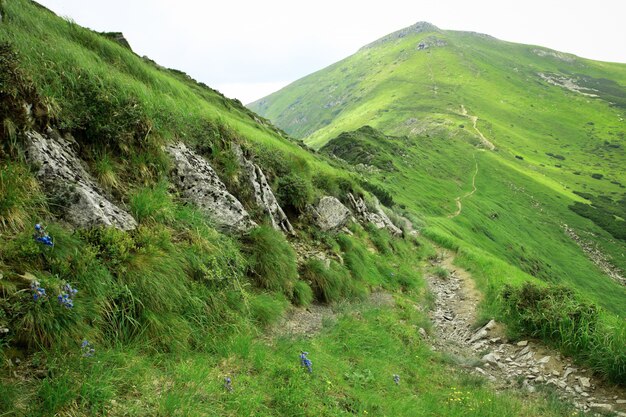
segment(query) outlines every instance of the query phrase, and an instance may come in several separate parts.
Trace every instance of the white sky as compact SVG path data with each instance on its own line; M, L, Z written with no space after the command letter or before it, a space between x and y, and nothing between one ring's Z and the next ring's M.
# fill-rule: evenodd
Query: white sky
M362 46L380 37L419 21L427 21L443 29L468 30L486 33L507 41L539 45L593 59L626 63L626 0L514 0L386 0L378 2L359 0L316 0L304 2L296 0L99 0L36 0L62 16L70 17L79 24L99 31L122 31L137 54L148 56L162 65L181 70L227 95L247 103L262 97L295 80L333 63L355 52Z

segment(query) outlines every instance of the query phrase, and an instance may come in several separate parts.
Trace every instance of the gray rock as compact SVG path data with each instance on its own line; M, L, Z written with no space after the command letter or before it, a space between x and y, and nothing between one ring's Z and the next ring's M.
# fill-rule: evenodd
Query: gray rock
M521 341L517 343L517 346L520 347L524 347L528 345L528 341Z
M47 194L64 203L63 216L65 220L77 227L88 228L98 226L109 226L124 230L133 230L137 225L135 219L128 213L112 203L85 168L72 148L72 143L52 134L54 138L31 131L26 133L27 160L38 167L37 176Z
M485 362L495 365L497 365L499 360L500 359L498 355L493 353L488 353L482 357L482 361Z
M314 219L315 223L321 230L325 231L336 230L340 229L347 224L351 216L349 209L342 204L337 198L330 196L323 196L315 207L311 206L310 211Z
M586 377L580 377L579 379L580 385L584 388L589 388L591 387L590 378Z
M241 148L236 144L233 149L238 158L242 170L246 177L247 181L253 192L253 196L256 204L263 209L265 213L269 216L272 225L276 230L280 230L288 234L295 234L294 230L287 217L278 202L261 168L250 160L246 159Z
M165 150L173 160L174 167L172 173L172 179L184 199L196 205L208 215L218 228L229 231L242 232L247 231L256 225L242 205L227 189L209 163L202 157L186 147L183 143L165 146Z
M402 230L395 226L381 208L378 200L375 200L376 207L374 213L370 212L362 197L356 198L350 193L348 193L348 200L350 204L355 212L355 215L360 221L372 223L376 228L381 229L385 228L393 235L398 236L402 235Z

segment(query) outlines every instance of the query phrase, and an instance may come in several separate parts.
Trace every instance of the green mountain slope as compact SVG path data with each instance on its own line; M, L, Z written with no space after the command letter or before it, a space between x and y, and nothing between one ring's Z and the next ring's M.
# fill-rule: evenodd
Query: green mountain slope
M446 276L447 270L430 264L440 256L430 240L408 232L396 237L366 221L351 222L333 232L322 230L308 207L331 195L346 204L352 194L376 209L372 194L394 209L386 212L400 225L403 213L441 245L458 246L457 260L471 270L488 297L482 314L510 324L515 338L538 331L524 326L525 310L507 311L524 281L540 285L544 275L530 269L539 279L516 268L516 248L508 255L485 245L479 231L471 235L460 220L477 213L469 200L487 190L481 172L504 168L492 154L475 152L473 135L437 153L440 139L399 134L394 137L368 126L341 135L321 152L312 152L240 104L179 72L134 55L121 35L94 33L27 0L0 1L0 334L0 416L137 416L208 415L249 416L432 415L455 416L570 416L575 410L549 393L533 395L515 389L497 392L483 379L462 369L463 360L432 351L426 332L431 332L427 311L433 302L421 272ZM532 287L537 298L560 293L554 305L540 305L536 314L558 311L540 324L540 330L560 325L561 342L549 330L544 337L603 375L623 385L626 372L624 321L565 291ZM94 192L88 196L111 203L134 220L127 229L104 224L76 225L68 212L87 185ZM227 205L239 201L257 226L240 233L221 228L217 218L189 196L189 192L202 193L206 184L222 180L225 188L208 196ZM295 233L281 233L256 198L250 173L285 211ZM468 191L474 173L477 192L463 199L463 213L448 222L444 215L455 208L448 195ZM57 157L52 164L33 160L33 137L40 138ZM522 180L533 193L541 191L552 205L557 182L536 183L534 176ZM605 299L596 299L610 308L623 295L596 271L598 288L609 285ZM53 188L40 173L64 167L63 187ZM564 239L579 269L595 268ZM181 174L178 158L191 153L196 164ZM604 198L597 200L604 213L618 213L619 208ZM302 366L301 351L309 352L313 373ZM42 222L54 245L33 226ZM466 152L457 164L445 163L459 151ZM497 302L505 283L510 297ZM202 179L187 187L181 177ZM512 222L501 211L502 230ZM511 202L511 211L520 210L521 198ZM326 312L316 323L312 311ZM476 204L498 204L495 197ZM208 163L214 168L213 176L206 176ZM579 275L562 280L577 283ZM295 324L299 332L284 332Z
M388 135L407 136L402 147L389 162L397 169L363 174L365 178L388 190L401 205L424 215L432 229L452 236L488 252L545 281L569 283L617 314L624 315L625 290L589 259L588 255L563 231L566 223L585 239L594 243L623 277L626 268L623 208L626 157L624 132L626 65L587 60L540 47L507 43L485 35L441 30L427 23L419 23L366 46L353 55L248 106L316 149L332 140L334 154L351 162L359 156L346 157L336 150L345 135L367 125ZM474 182L476 192L461 199L462 213L456 217L456 198L471 193ZM379 154L391 155L386 144ZM602 209L601 200L611 207Z

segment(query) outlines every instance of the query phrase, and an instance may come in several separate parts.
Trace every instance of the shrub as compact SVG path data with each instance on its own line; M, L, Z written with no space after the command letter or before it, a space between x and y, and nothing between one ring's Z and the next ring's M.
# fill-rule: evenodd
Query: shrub
M273 229L271 226L263 225L252 230L245 238L245 251L248 255L249 267L249 274L256 285L262 288L278 291L281 291L288 296L292 295L294 284L298 276L296 258L296 254L282 233Z
M280 178L278 182L277 193L278 198L283 208L289 208L294 209L299 212L301 212L305 209L306 205L311 203L314 197L313 190L311 183L301 176L294 174L290 174Z
M309 285L305 282L300 280L295 283L293 291L293 295L292 300L295 305L300 306L308 306L313 300L314 296L313 291Z

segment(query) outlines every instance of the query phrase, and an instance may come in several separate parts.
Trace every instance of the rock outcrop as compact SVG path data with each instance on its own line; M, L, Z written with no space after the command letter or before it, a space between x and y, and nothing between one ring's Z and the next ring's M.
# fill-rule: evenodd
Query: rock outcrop
M342 204L337 198L330 196L323 196L316 206L310 206L310 212L316 225L323 231L337 230L345 226L351 217L351 213L349 209Z
M38 167L37 177L44 186L46 193L59 204L63 204L62 211L65 220L77 227L88 228L98 226L111 226L123 230L130 230L136 227L137 223L131 215L113 203L105 194L85 168L72 148L72 143L56 135L45 136L34 131L26 132L27 152L27 160Z
M402 235L402 230L395 226L384 212L380 206L380 204L376 199L376 204L375 213L370 212L362 197L356 198L350 193L348 193L348 199L355 213L355 215L360 221L372 223L376 228L381 229L385 228L393 235L397 236Z
M239 146L235 145L233 149L238 158L241 167L247 181L252 190L254 199L256 204L263 209L265 213L269 216L272 226L276 229L292 235L295 233L293 228L284 212L280 206L263 172L259 166L251 161L245 158L243 152Z
M245 232L256 225L242 205L233 195L228 192L225 186L208 162L202 157L186 147L182 142L172 145L165 146L165 150L172 158L174 167L172 173L172 179L184 199L195 204L209 216L218 228L228 231Z

